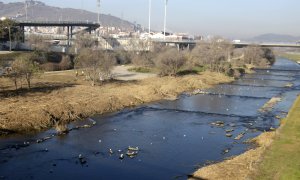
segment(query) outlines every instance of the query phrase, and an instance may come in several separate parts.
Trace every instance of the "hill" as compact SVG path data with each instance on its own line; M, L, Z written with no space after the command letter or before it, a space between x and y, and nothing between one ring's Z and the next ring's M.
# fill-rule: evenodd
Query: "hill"
M69 8L61 8L57 7L49 6L44 3L39 1L27 0L28 7L27 10L27 19L31 21L38 21L36 20L43 21L86 21L97 22L97 13L92 12L84 10ZM0 1L0 17L8 17L13 18L17 20L26 20L26 14L24 2L20 2L8 3L6 4ZM100 20L102 26L109 26L120 27L127 30L133 28L133 23L126 21L114 16L110 15L100 14Z
M268 33L270 34L265 34L254 37L248 40L248 41L257 42L292 42L294 43L300 40L300 37L293 36L289 35L277 34Z

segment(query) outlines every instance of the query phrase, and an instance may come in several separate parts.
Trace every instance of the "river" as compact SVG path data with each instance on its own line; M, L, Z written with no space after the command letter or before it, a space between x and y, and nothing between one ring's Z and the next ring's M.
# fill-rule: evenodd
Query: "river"
M185 179L198 168L210 162L220 161L227 157L240 154L254 146L244 141L258 135L262 132L278 127L279 123L278 117L285 117L291 105L300 91L300 66L296 63L280 57L270 69L256 69L256 74L248 74L230 84L221 84L207 90L205 94L190 95L186 93L182 94L178 100L172 101L165 100L133 108L125 109L119 112L95 116L85 121L76 122L70 125L70 128L85 124L91 124L92 118L97 124L90 128L80 128L62 136L56 136L53 129L34 135L8 137L0 139L0 179L144 179ZM270 111L260 113L259 109L274 96L278 96L282 98ZM128 146L139 148L138 154L132 158L125 155L124 159L120 159L120 154L126 154ZM229 133L233 137L226 137L226 129ZM286 87L288 83L293 83L293 87ZM245 135L238 139L234 139L240 134Z

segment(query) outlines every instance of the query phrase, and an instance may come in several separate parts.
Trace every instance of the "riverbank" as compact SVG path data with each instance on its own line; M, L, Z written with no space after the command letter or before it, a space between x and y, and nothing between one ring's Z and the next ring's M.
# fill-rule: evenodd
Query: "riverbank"
M258 147L233 158L219 163L204 167L196 171L191 179L257 179L298 179L300 176L299 168L300 154L299 152L300 144L297 140L300 136L299 132L300 126L300 96L298 96L286 119L282 120L281 127L275 131L262 133L261 135L251 141L257 144Z
M300 144L299 140L300 136L300 95L298 97L290 111L286 119L283 120L282 127L279 129L275 139L270 148L266 149L262 161L258 166L252 175L257 179L300 179L300 173L299 169L300 165Z
M226 83L234 80L222 74L210 72L204 72L198 75L188 75L180 77L156 77L135 81L115 81L100 86L92 87L87 83L81 80L75 79L75 75L55 74L51 74L51 78L47 78L48 74L40 76L38 83L33 84L33 89L29 91L23 91L17 94L5 89L6 87L2 87L6 93L1 93L0 108L0 130L2 134L11 133L25 133L47 129L53 126L53 120L60 120L72 121L81 118L89 117L98 114L117 111L127 107L137 106L138 105L163 99L175 99L180 93L197 89L204 89L220 83Z
M284 54L280 54L280 57L286 58L293 61L300 62L300 53L282 53Z

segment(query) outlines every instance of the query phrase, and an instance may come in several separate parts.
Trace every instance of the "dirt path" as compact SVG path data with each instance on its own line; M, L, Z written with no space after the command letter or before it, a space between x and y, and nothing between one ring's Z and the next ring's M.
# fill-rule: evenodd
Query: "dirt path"
M131 72L127 70L132 67L134 66L128 66L120 65L115 67L112 72L115 79L127 81L130 80L139 80L157 76L156 74L148 73L143 73Z

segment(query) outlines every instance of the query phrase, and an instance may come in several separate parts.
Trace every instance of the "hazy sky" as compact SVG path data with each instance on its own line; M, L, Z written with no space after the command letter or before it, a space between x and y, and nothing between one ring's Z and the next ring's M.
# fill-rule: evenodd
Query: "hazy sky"
M232 38L236 38L249 37L265 33L271 33L286 34L300 36L300 0L168 0L167 30L174 32L184 32L193 34L208 35L220 35ZM101 0L101 12L107 14L118 16L130 21L134 21L148 27L148 4L149 0ZM61 7L81 8L87 10L97 12L97 0L39 0L46 3L46 4ZM163 30L164 0L152 0L152 21L151 25L154 30ZM2 0L3 3L21 1L19 0Z

